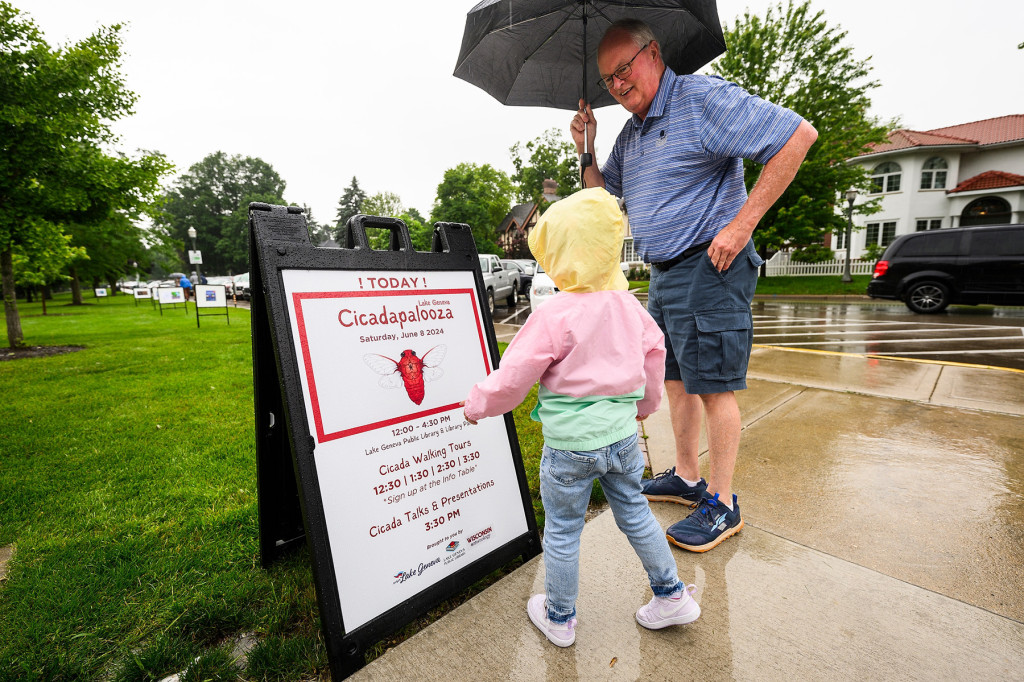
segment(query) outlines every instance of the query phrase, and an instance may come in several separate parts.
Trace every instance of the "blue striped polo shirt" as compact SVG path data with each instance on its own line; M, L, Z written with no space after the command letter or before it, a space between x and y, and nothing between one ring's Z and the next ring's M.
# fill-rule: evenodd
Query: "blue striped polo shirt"
M784 146L803 119L796 113L752 95L733 83L716 76L688 75L678 76L667 66L645 120L633 115L624 126L602 171L608 192L623 198L637 252L644 261L665 261L677 255L690 246L710 240L736 216L747 198L743 175L743 157L764 165Z

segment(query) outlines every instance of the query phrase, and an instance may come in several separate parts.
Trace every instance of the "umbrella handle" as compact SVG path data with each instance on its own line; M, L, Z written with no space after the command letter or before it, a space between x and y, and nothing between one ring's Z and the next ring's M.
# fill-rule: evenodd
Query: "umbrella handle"
M580 167L583 171L594 165L594 155L591 154L587 147L589 146L588 134L587 134L590 128L590 123L584 125L583 130L583 154L580 155Z

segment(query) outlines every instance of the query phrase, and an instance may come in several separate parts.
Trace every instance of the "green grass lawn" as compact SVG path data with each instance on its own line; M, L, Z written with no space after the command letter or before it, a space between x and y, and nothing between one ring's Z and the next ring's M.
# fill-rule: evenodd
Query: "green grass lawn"
M852 275L853 283L843 283L840 275L814 275L812 276L792 276L762 277L758 279L755 293L759 295L865 295L868 284L872 280L872 275Z
M244 631L258 639L243 678L292 680L326 675L327 667L308 556L303 552L266 570L259 566L249 310L230 308L230 326L223 317L204 317L198 330L193 309L160 312L123 295L72 307L67 293L48 303L46 317L38 304L19 303L26 345L84 345L84 350L50 357L0 361L0 394L5 408L0 427L0 546L15 546L8 577L0 586L0 680L156 680L184 669L198 656L186 679L238 679L225 644ZM540 426L528 419L530 400L515 413L535 507L542 524L537 477L541 443ZM408 636L488 583L483 581L379 646L372 656Z

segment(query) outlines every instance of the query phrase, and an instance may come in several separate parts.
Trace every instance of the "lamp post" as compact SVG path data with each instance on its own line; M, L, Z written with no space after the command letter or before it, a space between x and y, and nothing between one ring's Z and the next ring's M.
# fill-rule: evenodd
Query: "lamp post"
M189 227L187 233L192 242L192 250L197 252L196 244L196 240L197 232L194 227ZM201 282L201 270L198 263L196 265L196 271L197 279Z
M855 200L858 193L856 189L851 188L846 191L846 198L848 205L847 215L848 219L845 237L845 255L844 272L841 281L845 283L853 282L851 272L851 260L850 256L851 248L852 224L852 213Z

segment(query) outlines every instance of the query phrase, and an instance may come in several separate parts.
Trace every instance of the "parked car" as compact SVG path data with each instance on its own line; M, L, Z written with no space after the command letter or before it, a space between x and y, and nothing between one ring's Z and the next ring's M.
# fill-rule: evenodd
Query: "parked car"
M559 292L550 276L544 271L542 267L538 264L532 280L532 284L529 290L530 307L534 309L554 296Z
M520 293L528 292L531 285L534 271L533 267L527 268L523 261L506 259L502 259L501 262L504 268L518 271L519 275L518 280L518 288Z
M535 273L537 266L537 261L530 259L512 259L517 263L521 265L527 273L531 276Z
M207 278L207 284L212 285L220 285L225 287L226 295L229 299L232 295L233 287L233 277L229 276L212 276Z
M904 235L893 241L876 264L872 281L868 285L867 294L874 298L902 300L911 311L924 314L938 313L952 303L979 304L1024 305L1024 225L1017 224L933 230Z
M234 280L235 294L238 300L250 300L251 296L250 287L250 273L246 272L239 275L235 276Z
M479 262L483 278L489 311L493 313L496 300L504 300L507 306L512 307L518 303L519 289L518 277L519 271L505 268L496 255L486 254L479 254Z

